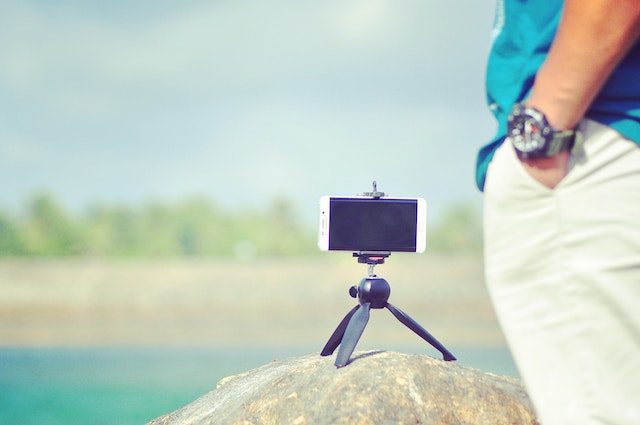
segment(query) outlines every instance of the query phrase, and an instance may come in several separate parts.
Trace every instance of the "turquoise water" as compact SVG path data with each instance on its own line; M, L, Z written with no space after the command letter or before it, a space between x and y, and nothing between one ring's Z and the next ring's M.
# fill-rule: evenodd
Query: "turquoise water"
M82 349L75 348L35 349L0 349L0 423L5 425L106 424L143 424L163 414L173 411L211 390L221 378L261 366L276 359L310 353L320 349L315 347L311 349L298 348L294 349L262 348L251 349L179 348L116 348ZM508 350L502 349L465 349L451 349L458 358L458 363L490 372L513 376L518 375Z

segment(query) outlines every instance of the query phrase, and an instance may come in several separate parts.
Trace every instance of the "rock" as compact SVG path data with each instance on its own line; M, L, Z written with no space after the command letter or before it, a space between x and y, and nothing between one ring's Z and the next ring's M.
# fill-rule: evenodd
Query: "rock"
M216 389L174 412L153 420L149 425L188 424L293 424L297 425L350 424L495 424L537 424L533 409L522 385L517 379L488 373L422 355L412 355L393 352L355 352L349 365L338 369L333 365L334 358L313 354L276 361L256 369L221 380Z

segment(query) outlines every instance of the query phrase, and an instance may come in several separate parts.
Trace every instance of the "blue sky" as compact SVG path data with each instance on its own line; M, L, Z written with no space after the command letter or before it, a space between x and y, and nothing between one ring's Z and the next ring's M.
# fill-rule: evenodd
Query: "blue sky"
M46 189L76 211L96 202L133 204L150 200L175 200L204 195L227 207L261 206L275 195L290 198L305 218L313 218L321 195L349 195L368 190L375 178L381 190L393 195L424 197L435 214L451 202L480 202L473 175L476 150L490 138L496 126L484 103L484 72L494 8L491 0L327 0L312 2L296 0L136 1L40 1L1 2L0 16L0 207L17 208L35 191Z

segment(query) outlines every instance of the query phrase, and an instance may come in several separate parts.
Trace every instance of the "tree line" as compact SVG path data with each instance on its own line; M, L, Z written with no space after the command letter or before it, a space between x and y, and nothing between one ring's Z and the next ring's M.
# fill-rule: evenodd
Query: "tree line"
M178 202L149 202L138 206L116 205L93 205L84 214L72 214L50 193L40 193L33 196L17 214L0 209L0 257L59 257L82 256L117 257L223 257L252 258L258 256L312 255L318 253L316 245L316 228L301 221L292 202L285 199L274 199L267 208L256 210L245 208L238 210L227 210L204 198L193 198ZM481 234L475 210L465 205L451 207L441 222L428 231L428 250L459 252L479 251L481 247Z

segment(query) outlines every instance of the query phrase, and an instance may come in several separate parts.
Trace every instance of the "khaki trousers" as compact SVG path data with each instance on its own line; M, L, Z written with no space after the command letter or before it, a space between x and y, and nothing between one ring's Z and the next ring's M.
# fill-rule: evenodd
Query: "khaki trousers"
M543 425L640 424L640 147L608 127L586 119L580 124L585 141L572 155L568 174L556 188L550 189L536 182L522 167L508 139L499 149L489 167L485 191L484 212L486 281L496 312L521 375Z

